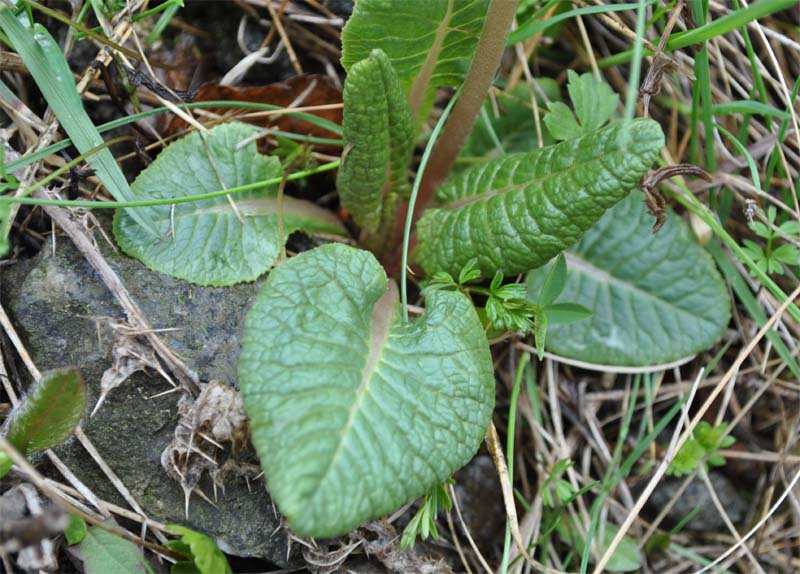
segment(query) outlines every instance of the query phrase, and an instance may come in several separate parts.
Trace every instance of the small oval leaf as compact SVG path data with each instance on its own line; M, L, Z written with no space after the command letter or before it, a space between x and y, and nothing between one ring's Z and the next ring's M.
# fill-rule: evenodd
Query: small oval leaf
M676 360L708 348L721 337L730 319L730 300L724 283L709 254L695 242L688 227L681 218L671 213L658 233L652 234L653 217L648 213L641 192L635 192L612 209L567 253L568 280L558 300L582 304L594 312L590 318L569 324L554 324L548 329L547 349L560 355L592 363L622 365L649 365ZM536 302L547 267L530 272L528 278L529 298Z
M201 285L225 286L256 279L275 263L281 247L278 219L277 186L273 186L192 202L139 208L147 211L146 218L157 225L162 237L154 238L143 234L126 211L118 210L114 220L115 237L123 251L155 270ZM258 132L258 128L242 123L229 123L214 127L204 143L201 134L194 132L170 145L138 176L131 188L136 199L167 199L187 197L222 190L241 186L281 176L280 160L259 154L254 140L239 149L239 143ZM282 209L284 242L292 231L299 230L346 234L335 215L309 202L284 195Z
M145 560L141 549L133 543L112 533L97 527L92 527L87 530L86 535L79 544L70 548L71 552L83 561L84 571L88 574L148 574L151 570Z
M442 270L454 275L472 258L477 258L483 277L491 277L498 270L508 276L537 268L574 243L612 206L626 196L656 159L665 139L660 126L651 119L617 122L597 132L528 153L509 155L465 171L437 191L437 198L444 206L427 210L416 227L419 243L417 259L429 275Z
M84 384L79 371L75 368L52 370L43 374L40 380L34 384L25 398L12 412L5 426L7 430L6 438L15 448L25 455L58 445L71 436L82 417L86 406L86 397Z
M273 269L247 318L240 362L240 385L251 424L253 442L261 459L270 492L294 531L302 535L323 537L343 534L364 521L383 515L420 496L445 479L474 455L489 423L494 403L494 382L492 362L483 329L472 304L462 293L434 290L427 295L425 316L405 323L400 312L395 288L372 253L333 243L301 254Z

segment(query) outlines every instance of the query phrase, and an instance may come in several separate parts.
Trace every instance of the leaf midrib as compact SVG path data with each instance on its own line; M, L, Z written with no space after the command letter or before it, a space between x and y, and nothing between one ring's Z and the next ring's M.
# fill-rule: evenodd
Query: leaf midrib
M696 314L684 308L677 305L673 302L641 287L625 279L617 277L605 270L596 266L591 262L570 251L565 251L564 254L567 260L570 271L575 271L583 273L594 279L599 283L606 283L641 294L646 298L667 306L671 309L682 314L687 315L707 323L711 322L705 317Z
M412 120L416 123L417 117L425 99L429 84L438 63L438 58L443 46L448 30L450 21L453 15L454 0L448 0L447 9L436 30L436 35L425 60L418 73L411 87L408 97L409 106L411 111Z
M503 187L449 202L441 206L442 209L453 210L459 209L481 201L490 199L496 196L501 195L515 191L528 189L540 185L545 181L556 176L564 176L592 162L601 160L603 154L583 162L575 162L568 167L557 171L551 171L544 175L518 183L511 183ZM527 158L520 157L517 164L514 168L513 177L519 164Z
M330 472L334 468L336 460L341 452L347 437L361 408L364 397L368 394L369 384L380 360L384 348L389 339L390 332L397 309L398 291L397 285L390 279L386 291L375 304L372 311L370 321L369 350L362 374L360 383L349 411L347 420L340 432L339 440L332 454L324 471L320 476L314 489L313 498L319 494L321 485L325 482Z

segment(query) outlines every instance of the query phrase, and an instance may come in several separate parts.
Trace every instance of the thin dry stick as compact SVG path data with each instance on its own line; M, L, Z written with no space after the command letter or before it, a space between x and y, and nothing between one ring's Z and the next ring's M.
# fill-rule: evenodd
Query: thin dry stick
M149 324L140 308L115 272L102 255L90 236L85 226L73 220L67 211L61 208L48 206L44 210L70 238L78 249L92 266L125 312L127 317L127 322L142 332L159 357L186 388L191 390L198 389L198 377L169 347L156 333ZM39 190L34 195L41 198L48 197Z
M131 506L136 511L144 516L145 512L131 494L125 485L108 465L79 425L75 430L75 436L116 489ZM0 304L0 321L15 346L18 354L28 356L26 366L34 380L39 380L42 376L41 372L33 362L22 344L13 326L9 322L4 310ZM88 487L78 482L80 490L89 491ZM159 538L165 539L161 534L157 532ZM102 506L96 506L103 513Z
M716 398L724 389L730 380L745 361L753 349L772 327L788 307L800 294L800 287L799 285L783 303L745 348L740 353L725 375L709 395L685 430L675 444L671 444L666 457L659 466L622 525L594 570L594 574L601 574L604 568L660 480L663 476L672 458L689 438L694 429ZM800 472L794 479L800 478ZM785 498L785 493L779 502Z
M467 573L468 574L472 574L472 570L460 544L458 535L455 529L454 522L453 523L451 512L445 513L447 523L455 546L460 559Z
M143 540L127 531L112 527L73 505L52 488L44 478L4 437L0 436L0 447L11 459L16 466L23 470L31 482L45 495L64 511L78 515L87 522L93 525L145 548L177 560L185 560L184 556L168 548Z
M473 539L469 531L463 518L455 491L452 485L448 485L449 494L466 537L479 562L486 572L488 574L493 574L493 571L484 558Z
M284 1L279 14L272 5L271 1L267 0L266 5L275 27L277 30L286 49L292 64L297 74L300 75L304 74L302 67L299 62L288 35L286 33L281 18L281 13L286 2Z
M787 497L791 494L794 488L800 479L800 470L798 470L789 483L781 496L765 515L763 518L734 545L712 562L701 569L695 572L695 574L701 574L712 568L724 560L734 552L759 530L776 511Z
M491 422L486 434L485 441L495 464L500 480L501 486L509 528L518 550L529 563L540 572L547 574L564 574L537 561L529 554L522 540L514 499L512 486L510 480L507 466L495 425Z
M729 516L721 502L707 473L701 468L699 471L701 477L705 484L713 503L726 526L731 534L737 542L741 542L741 536L733 524ZM745 554L752 563L758 573L762 574L766 574L763 568L753 554L749 547L742 546Z

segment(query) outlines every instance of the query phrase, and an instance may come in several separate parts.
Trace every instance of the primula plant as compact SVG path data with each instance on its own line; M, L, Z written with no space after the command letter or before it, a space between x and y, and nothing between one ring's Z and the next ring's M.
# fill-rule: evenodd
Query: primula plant
M437 534L431 517L447 503L440 485L474 456L490 424L496 395L489 339L511 333L533 334L540 355L547 349L587 361L629 365L674 360L703 349L719 338L729 316L727 293L708 255L691 240L685 225L672 216L657 235L636 187L657 161L665 140L660 125L651 119L614 119L619 97L589 75L569 74L568 90L574 112L563 102L552 101L544 121L555 143L536 149L532 133L528 150L500 155L450 175L496 72L516 3L504 0L414 2L414 13L404 13L393 0L360 0L342 33L344 68L343 152L337 178L338 196L357 228L356 245L334 241L286 259L284 243L294 230L346 238L349 231L334 214L310 202L284 195L282 186L263 184L286 176L281 160L257 153L257 127L230 122L172 143L134 181L128 195L140 200L178 200L171 204L117 211L113 231L122 250L154 269L197 284L224 286L268 276L247 317L240 360L239 383L269 492L295 532L308 536L336 536L432 491L404 545L411 545L415 534ZM440 88L458 88L428 142L420 164L417 149ZM405 257L423 286L424 312L411 320L405 298ZM197 198L221 189L233 192Z

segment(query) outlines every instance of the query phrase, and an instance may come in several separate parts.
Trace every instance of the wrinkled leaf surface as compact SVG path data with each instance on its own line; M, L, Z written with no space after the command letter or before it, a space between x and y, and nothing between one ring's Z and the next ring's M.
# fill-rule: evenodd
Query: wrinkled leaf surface
M612 206L626 196L656 159L665 139L660 126L652 120L619 121L597 132L532 152L505 156L461 173L436 191L441 207L427 210L417 225L418 248L417 259L429 275L443 270L456 276L471 258L476 258L483 277L491 277L498 270L508 276L537 268L574 243Z
M389 284L381 266L371 253L333 243L296 256L272 271L248 316L240 361L240 385L251 421L252 437L265 472L270 493L294 530L301 535L321 537L343 534L364 521L389 513L447 478L474 455L489 423L494 403L493 367L485 335L471 302L459 292L435 291L427 295L425 316L407 323L401 319L395 286Z
M612 209L567 253L568 269L567 283L558 300L577 302L594 311L590 318L575 323L552 325L548 332L547 349L561 355L593 363L624 365L649 365L676 360L708 348L720 338L730 319L730 303L726 287L709 254L696 243L686 224L676 214L670 213L664 226L656 233L652 233L653 218L647 211L642 192L635 192ZM534 302L540 290L546 267L532 272L528 276L529 295Z
M114 222L115 237L123 250L152 269L201 285L224 286L256 279L273 265L281 251L278 217L277 185L229 195L244 223L240 219L226 196L179 204L137 208L147 210L149 220L155 222L162 236L158 238L146 236L136 227L126 211L117 212ZM279 159L258 154L254 140L237 150L242 141L258 132L253 126L240 123L229 123L213 128L205 146L199 133L195 132L169 146L135 180L132 189L137 199L182 198L221 190L257 182L281 176ZM283 196L283 241L297 229L343 234L343 229L334 215L310 202Z

